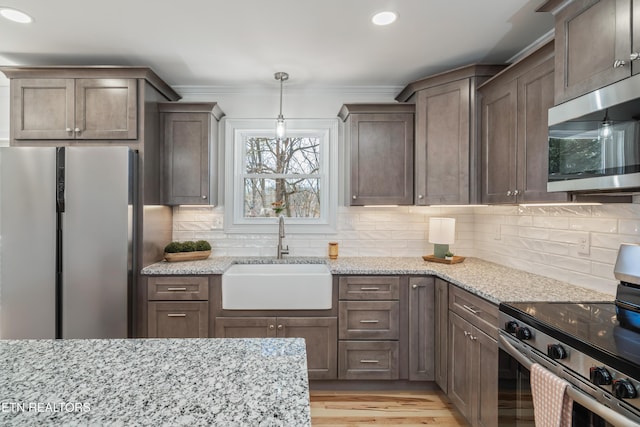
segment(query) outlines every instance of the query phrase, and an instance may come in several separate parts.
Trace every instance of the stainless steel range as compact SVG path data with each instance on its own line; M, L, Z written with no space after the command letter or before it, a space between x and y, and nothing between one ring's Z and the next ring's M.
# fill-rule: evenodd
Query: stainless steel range
M536 302L507 303L500 305L501 332L499 336L500 354L499 395L500 401L499 426L534 426L529 374L531 363L538 363L570 383L567 393L574 399L573 426L639 426L640 420L640 245L621 245L615 269L616 278L620 281L615 302L556 303Z

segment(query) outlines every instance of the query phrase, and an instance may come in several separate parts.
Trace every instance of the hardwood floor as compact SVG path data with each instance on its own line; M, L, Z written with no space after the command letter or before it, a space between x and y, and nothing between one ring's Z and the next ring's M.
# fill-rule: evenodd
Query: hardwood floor
M436 425L442 427L467 426L466 422L441 391L414 391L408 392L386 391L375 392L365 391L318 391L311 390L310 394L312 426L374 426L378 425L407 427L413 426Z

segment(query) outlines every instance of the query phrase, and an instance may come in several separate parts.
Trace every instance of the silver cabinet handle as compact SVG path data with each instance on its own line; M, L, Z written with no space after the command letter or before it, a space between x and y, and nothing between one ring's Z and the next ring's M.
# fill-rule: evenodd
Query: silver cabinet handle
M508 190L506 194L507 196L511 196L512 195L512 191L510 190Z
M412 286L413 289L417 289L418 287L418 285L414 284Z
M174 291L183 292L187 290L187 288L185 287L170 287L166 289L169 291Z
M357 199L357 197L358 196L354 195L353 194L352 199L356 200L354 199Z
M377 291L380 289L377 287L361 287L360 290L363 291Z
M379 320L360 320L360 323L367 324L375 324L379 323Z
M476 315L481 313L481 311L479 310L477 310L467 305L463 305L464 308L470 312Z
M471 332L465 331L464 332L465 337L467 337L471 335Z
M184 313L170 313L166 315L169 317L186 317L186 314Z
M365 363L376 364L380 362L377 360L371 360L363 359L365 360L360 360L360 363Z
M77 133L81 132L81 129L77 127L73 130Z
M421 193L419 196L418 194L418 199L423 199L424 197Z
M283 328L283 325L281 324L279 325L278 325L277 329L280 330L284 329Z
M470 340L475 341L477 340L477 337L470 334L469 336Z
M67 132L69 133L73 131L73 129L69 127L67 127L66 129L66 133Z
M270 331L271 330L275 329L275 325L271 324L269 326Z
M634 61L640 58L640 52L634 52L630 54L630 61Z
M206 195L202 195L202 199L207 199L207 196Z
M519 190L514 190L513 193L514 196L517 196L519 194Z
M613 64L613 68L619 68L624 66L625 64L626 66L626 61L624 60L616 59Z

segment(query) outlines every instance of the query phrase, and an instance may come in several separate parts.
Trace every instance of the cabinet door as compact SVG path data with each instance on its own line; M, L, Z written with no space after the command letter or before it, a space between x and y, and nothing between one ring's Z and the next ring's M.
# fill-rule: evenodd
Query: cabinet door
M631 0L588 0L571 2L556 15L555 43L556 51L555 104L560 103L630 76L629 56L631 52ZM625 65L614 67L615 60L625 60Z
M204 338L208 337L208 302L162 302L150 301L148 304L148 337L153 338Z
M469 334L472 333L473 327L466 321L454 313L449 312L449 364L448 387L448 396L452 402L465 418L470 421L472 418L472 413L473 403L476 398L477 390L474 390L474 385L472 381L474 372L477 368L474 362L473 355L473 347L472 342L469 338Z
M446 394L448 389L447 381L448 375L447 371L448 367L448 298L448 291L449 285L446 281L436 278L435 281L434 328L435 342L435 381Z
M163 129L163 190L165 203L170 205L191 204L209 204L209 135L210 115L206 113L163 113L162 123Z
M277 336L285 338L304 338L306 343L307 353L307 363L309 379L337 379L337 318L333 317L277 317Z
M476 328L473 332L473 336L475 344L474 349L475 355L474 359L478 365L474 370L477 393L476 409L474 419L479 427L492 427L498 425L498 342Z
M137 139L137 79L76 79L75 86L76 103L75 132L76 139Z
M409 380L434 381L434 347L435 343L434 332L434 277L413 277L409 279L410 288L409 291Z
M351 205L369 205L382 204L409 205L413 204L413 169L414 125L413 114L351 114Z
M215 338L263 338L276 337L276 317L216 317L215 322Z
M552 57L541 64L535 67L518 78L518 88L517 131L518 135L517 160L517 188L519 192L517 198L519 202L568 201L567 192L547 193L548 163L548 109L554 105L554 61Z
M455 82L420 91L417 96L416 108L415 187L415 205L450 204L469 204L469 191L470 97L470 79L463 79Z
M482 91L481 153L482 159L482 203L515 203L516 197L513 193L516 188L516 124L517 90L516 80L496 84Z
M73 139L75 123L75 105L74 100L75 88L73 79L11 79L11 118L12 138L17 140L46 139Z

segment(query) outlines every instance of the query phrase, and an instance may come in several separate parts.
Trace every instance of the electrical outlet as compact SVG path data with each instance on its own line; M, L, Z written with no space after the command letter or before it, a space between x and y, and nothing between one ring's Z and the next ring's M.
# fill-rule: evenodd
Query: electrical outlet
M577 250L578 254L583 255L589 255L590 253L590 234L587 232L583 233L582 233L578 239L578 246Z

